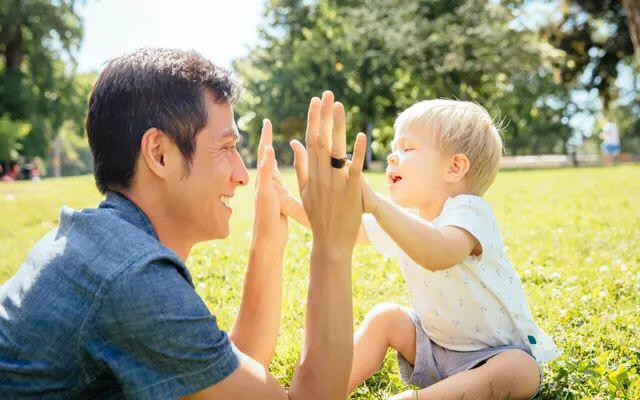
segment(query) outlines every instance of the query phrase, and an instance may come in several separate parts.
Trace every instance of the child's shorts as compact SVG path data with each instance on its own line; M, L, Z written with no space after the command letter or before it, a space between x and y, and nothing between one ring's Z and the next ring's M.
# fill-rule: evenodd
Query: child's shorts
M457 373L478 367L494 356L511 349L519 349L532 356L531 350L526 346L509 345L472 351L455 351L444 348L432 341L423 329L418 316L413 310L407 309L413 320L416 331L416 353L415 366L411 365L398 351L397 356L401 377L404 382L423 388L427 387ZM540 384L542 384L542 374L539 364Z

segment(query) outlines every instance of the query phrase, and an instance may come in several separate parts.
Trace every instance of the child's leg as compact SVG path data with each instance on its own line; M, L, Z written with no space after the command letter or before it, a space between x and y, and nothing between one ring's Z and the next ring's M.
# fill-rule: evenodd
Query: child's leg
M389 347L393 348L400 352L409 362L414 363L415 357L416 336L414 323L409 313L401 306L391 303L381 303L371 309L356 332L354 340L354 349L353 364L349 382L349 392L351 392L367 378L379 370Z
M539 369L534 359L526 353L520 350L508 350L491 358L483 365L477 368L455 374L437 383L419 391L419 399L425 400L436 399L447 399L458 400L462 398L466 400L484 399L499 400L505 399L514 400L531 398L537 391L540 383Z

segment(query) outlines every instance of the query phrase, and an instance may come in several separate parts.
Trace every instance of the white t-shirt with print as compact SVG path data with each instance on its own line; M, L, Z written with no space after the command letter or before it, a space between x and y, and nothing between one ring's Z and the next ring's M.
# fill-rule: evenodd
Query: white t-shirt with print
M534 322L525 296L521 281L504 252L504 245L491 207L483 198L471 195L460 195L447 200L440 215L431 222L435 227L454 226L464 229L477 238L482 247L482 254L478 256L469 256L461 263L445 270L431 271L414 262L385 232L372 215L364 215L363 222L366 232L373 246L384 255L398 259L416 312L421 319L422 327L431 339L444 348L460 351L472 351L490 347L517 344L529 345L537 362L547 362L557 357L559 353L552 340Z

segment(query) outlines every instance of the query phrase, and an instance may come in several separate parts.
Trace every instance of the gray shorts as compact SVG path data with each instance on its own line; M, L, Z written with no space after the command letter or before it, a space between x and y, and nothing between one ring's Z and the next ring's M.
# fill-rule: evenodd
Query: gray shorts
M398 351L397 356L401 377L405 383L424 388L447 378L457 373L479 367L492 357L508 350L517 349L524 351L531 356L532 354L528 346L510 345L488 348L475 351L455 351L444 348L432 341L423 329L418 316L413 310L407 309L413 320L416 332L416 353L415 366L410 364ZM539 364L540 386L542 383L542 374Z

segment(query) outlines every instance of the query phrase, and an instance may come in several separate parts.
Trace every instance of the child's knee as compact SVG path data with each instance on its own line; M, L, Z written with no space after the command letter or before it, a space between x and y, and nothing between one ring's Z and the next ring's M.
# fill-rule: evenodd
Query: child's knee
M371 328L385 332L390 341L393 342L393 337L402 336L414 336L415 327L411 316L409 312L406 308L394 303L384 302L376 305L367 313L364 323Z
M512 388L516 392L511 394L516 398L529 398L537 392L540 385L540 372L538 364L533 357L524 351L516 349L512 349L499 354L503 370L511 375L515 373L518 376L512 376L513 381L518 383Z
M405 308L397 304L388 302L383 302L375 305L367 314L365 318L365 321L370 324L390 326L391 325L395 325L411 318Z

